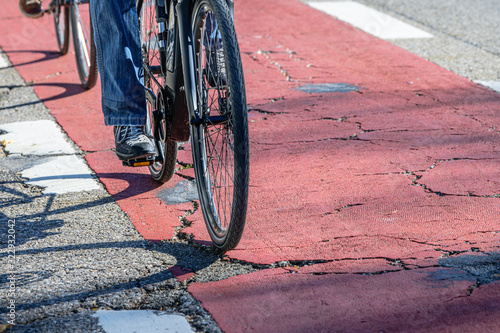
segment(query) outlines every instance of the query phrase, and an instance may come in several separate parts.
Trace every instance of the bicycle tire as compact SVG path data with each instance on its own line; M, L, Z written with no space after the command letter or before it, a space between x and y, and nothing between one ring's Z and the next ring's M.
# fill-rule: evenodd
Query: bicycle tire
M56 36L58 45L59 53L64 56L69 50L69 34L70 30L69 21L69 10L68 6L60 5L59 1L58 3L54 8L53 13L52 11L54 21Z
M178 146L177 142L167 139L167 133L170 125L167 114L168 106L160 89L156 89L155 94L157 99L155 105L151 104L151 101L147 100L147 122L145 128L145 134L154 141L160 159L148 167L151 175L154 180L160 183L164 183L171 179L175 171ZM159 65L161 56L159 52L160 48L159 43L155 4L155 0L138 0L137 5L143 62L144 66ZM156 74L154 79L150 77L149 70L144 70L144 84L147 89L155 90L156 86L153 79L159 82L164 88L165 80L162 74ZM153 115L153 110L158 110L162 116L155 126ZM155 127L157 132L154 133Z
M235 248L242 237L247 213L249 176L249 143L247 105L241 59L233 21L225 0L196 0L193 7L192 18L196 58L196 84L198 95L198 109L202 120L201 124L191 123L191 139L196 181L200 199L200 204L211 240L221 253ZM211 52L220 58L216 73L209 67L213 59ZM218 123L206 121L209 117L222 115L226 119ZM219 67L225 65L225 72Z
M86 89L89 89L95 86L98 74L96 48L94 42L93 29L88 2L85 4L75 0L70 6L71 26L77 67L82 87Z

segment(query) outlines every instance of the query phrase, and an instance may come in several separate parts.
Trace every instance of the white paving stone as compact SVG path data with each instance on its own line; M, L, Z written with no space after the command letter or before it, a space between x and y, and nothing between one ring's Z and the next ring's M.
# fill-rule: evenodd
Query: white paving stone
M47 161L32 167L21 172L22 177L30 179L25 183L45 188L42 193L47 194L61 194L71 192L89 191L101 188L97 180L92 176L91 171L81 157L74 155L67 156L49 157Z
M10 65L8 61L6 59L6 55L4 53L0 53L0 69L2 68L6 68L10 67Z
M72 145L65 139L65 135L54 121L47 120L32 121L20 122L0 125L0 131L8 133L0 135L0 142L4 142L5 150L10 154L35 155L49 155L72 154L76 152Z
M98 318L99 324L107 333L114 333L155 332L165 332L192 333L193 331L187 321L183 316L165 314L150 310L125 310L123 311L97 311L93 316Z
M474 81L474 82L489 88L495 91L500 92L500 81L483 81L477 80L479 81Z
M307 3L311 6L326 13L350 24L366 32L383 39L401 39L424 38L432 38L433 35L374 9L353 1L320 1Z

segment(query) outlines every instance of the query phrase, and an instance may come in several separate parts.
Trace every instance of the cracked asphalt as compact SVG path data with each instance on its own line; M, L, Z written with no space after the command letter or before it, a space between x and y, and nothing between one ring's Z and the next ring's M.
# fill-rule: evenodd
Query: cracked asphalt
M19 171L40 163L40 156L10 156L3 148L0 157L0 259L3 268L9 265L8 235L15 220L16 323L7 332L105 332L93 314L98 310L126 310L147 309L184 315L195 332L409 331L494 332L500 331L500 266L499 95L469 80L498 80L496 32L499 19L495 1L484 1L478 6L459 0L438 4L433 1L360 1L434 34L434 39L381 41L295 1L281 0L236 2L236 21L246 78L251 138L251 186L248 221L240 246L222 257L212 252L197 201L189 143L180 147L177 172L172 181L158 189L144 170L123 168L113 155L111 133L101 124L98 88L85 92L78 87L72 56L57 57L52 32L39 29L52 18L29 22L20 17L16 4L5 4L0 35L1 57L8 57L13 65L0 69L0 124L39 119L57 120L102 185L100 190L54 195L43 194L41 188L26 184ZM0 272L0 332L8 321L8 296L12 273ZM22 30L15 31L16 20L24 23ZM35 40L27 31L41 31Z

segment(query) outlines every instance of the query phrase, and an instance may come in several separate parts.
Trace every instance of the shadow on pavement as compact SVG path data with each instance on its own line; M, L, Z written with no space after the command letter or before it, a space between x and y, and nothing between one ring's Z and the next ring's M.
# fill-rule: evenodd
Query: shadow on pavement
M23 66L27 65L34 64L56 59L62 56L59 52L53 51L31 50L23 50L21 51L5 51L4 53L8 55L14 53L24 53L39 54L43 57L41 57L35 60L22 63L16 64L13 66L9 66L4 68L10 68Z
M145 248L152 251L157 251L172 256L177 262L176 267L185 267L194 272L200 270L209 266L220 258L216 255L207 251L200 251L186 244L175 243L152 243L141 240L136 241L106 242L87 244L70 245L64 246L35 249L16 252L16 256L25 256L65 252L70 253L83 250L96 250L109 248L124 249L133 249L142 250ZM127 281L114 283L108 283L101 281L97 281L100 285L92 290L70 293L65 293L59 296L51 297L35 302L17 303L17 310L30 310L49 305L75 301L82 301L90 297L95 297L102 296L120 291L127 291L138 287L148 289L149 287L157 284L164 285L165 282L174 283L173 281L166 281L175 277L168 268L157 273L151 274L146 274L140 277L131 279ZM15 273L17 287L30 288L30 284L51 278L55 272L43 271L31 271L29 272ZM0 288L7 289L8 279L13 274L2 274L0 277ZM196 264L187 266L187 257L192 261L194 256ZM7 313L8 309L2 306L0 313ZM109 269L116 269L116 267L109 267ZM142 271L137 273L141 275ZM118 281L124 279L115 279ZM171 288L167 286L166 289Z
M115 173L96 173L96 175L102 182L102 179L110 179L124 181L128 183L128 186L124 189L114 194L113 193L113 198L118 201L124 199L136 196L145 193L149 192L156 189L162 185L153 180L150 174L146 174L130 172L131 173L121 172L117 172Z
M51 91L55 90L56 92L60 88L64 89L64 91L56 95L47 98L39 99L35 101L23 103L7 106L3 106L0 110L15 109L22 107L30 106L38 104L43 103L73 96L83 93L87 91L80 84L72 83L35 83L30 86L33 87L50 87ZM0 89L5 88L11 89L14 88L24 88L28 86L0 86Z

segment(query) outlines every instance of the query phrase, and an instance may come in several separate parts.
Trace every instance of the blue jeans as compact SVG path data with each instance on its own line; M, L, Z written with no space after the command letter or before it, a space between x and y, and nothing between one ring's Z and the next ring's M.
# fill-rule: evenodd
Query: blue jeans
M140 44L140 34L137 15L136 0L90 0L90 7L93 23L95 41L97 53L97 61L101 79L102 97L102 109L106 125L146 125L146 103L143 79L142 55Z

